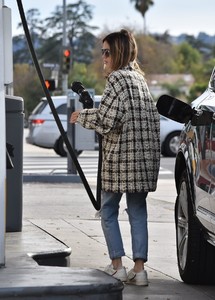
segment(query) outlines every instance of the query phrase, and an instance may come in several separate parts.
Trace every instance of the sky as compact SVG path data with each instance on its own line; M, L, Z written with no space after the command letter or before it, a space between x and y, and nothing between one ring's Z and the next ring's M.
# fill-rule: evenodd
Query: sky
M146 14L146 23L148 32L153 33L163 33L167 31L174 36L183 33L189 34L197 36L198 32L204 32L210 35L215 35L215 24L214 20L215 4L215 0L154 0L154 5L150 7L150 8ZM97 33L105 28L111 31L119 30L125 26L137 30L143 30L143 19L141 14L134 8L134 4L129 0L85 0L86 3L92 5L93 17L90 25L97 25L100 29ZM45 18L51 15L57 5L63 5L63 0L22 0L24 10L26 11L32 8L37 8L41 14L41 18ZM16 0L4 0L3 3L12 9L12 31L13 35L16 35L22 31L17 31L17 25L20 21ZM77 1L75 0L66 0L67 5Z

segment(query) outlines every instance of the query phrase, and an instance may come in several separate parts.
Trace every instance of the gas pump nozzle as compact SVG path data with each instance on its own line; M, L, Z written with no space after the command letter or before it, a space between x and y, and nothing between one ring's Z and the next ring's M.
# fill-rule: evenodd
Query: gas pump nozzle
M71 89L80 96L79 101L83 104L83 108L93 108L93 101L88 91L86 90L81 82L73 82L71 86Z

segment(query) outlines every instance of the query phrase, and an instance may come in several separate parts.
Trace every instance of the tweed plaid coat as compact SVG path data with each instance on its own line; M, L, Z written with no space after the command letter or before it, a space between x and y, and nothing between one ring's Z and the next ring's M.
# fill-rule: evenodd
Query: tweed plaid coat
M143 76L130 65L122 69L112 72L107 79L106 86L98 109L94 108L81 110L77 120L83 127L94 130L102 135L102 191L121 193L128 192L132 193L137 192L147 192L154 191L156 188L160 162L160 118Z

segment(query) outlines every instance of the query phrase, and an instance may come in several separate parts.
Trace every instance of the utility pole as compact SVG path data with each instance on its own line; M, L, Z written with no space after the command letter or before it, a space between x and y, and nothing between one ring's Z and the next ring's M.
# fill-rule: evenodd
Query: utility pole
M1 138L0 141L0 153L3 153L0 156L0 267L3 267L5 264L5 244L6 212L6 137L5 114L5 105L4 76L5 72L4 57L4 27L5 25L3 21L4 17L3 12L4 1L0 0L0 64L1 68L0 73L0 122L0 134Z
M62 54L67 45L67 29L66 31L67 23L67 17L66 4L66 0L63 0L63 38L62 47L63 49ZM62 90L64 95L68 94L67 93L68 85L68 74L62 72Z

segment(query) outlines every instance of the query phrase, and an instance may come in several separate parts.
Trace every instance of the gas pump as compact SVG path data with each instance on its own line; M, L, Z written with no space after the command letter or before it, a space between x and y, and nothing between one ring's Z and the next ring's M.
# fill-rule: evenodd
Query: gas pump
M5 153L5 155L0 155L0 267L5 266L5 239L6 217L6 128L5 121L6 123L5 112L5 87L12 83L12 79L13 75L12 70L12 45L11 22L11 14L10 9L4 6L4 1L0 0L0 63L1 67L0 76L0 121L1 119L0 134L1 137L0 142L0 153Z

